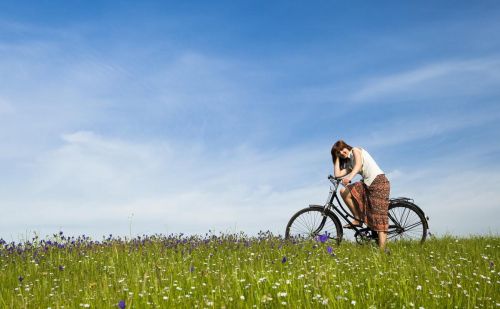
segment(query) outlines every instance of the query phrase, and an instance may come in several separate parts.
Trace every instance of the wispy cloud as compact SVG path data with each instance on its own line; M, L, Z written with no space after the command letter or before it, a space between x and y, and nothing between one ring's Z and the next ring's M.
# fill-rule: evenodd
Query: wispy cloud
M272 229L280 233L290 214L305 206L305 201L323 202L325 192L318 190L316 175L322 171L323 159L322 153L312 152L307 148L282 151L264 155L247 148L227 150L225 154L210 155L199 145L186 144L176 145L155 141L142 143L107 138L91 132L75 132L62 136L63 144L39 158L35 163L34 172L23 181L31 190L19 197L15 187L4 199L6 208L10 209L25 205L23 213L13 213L8 222L2 222L3 229L16 230L15 226L21 226L25 229L37 229L42 224L53 228L66 227L75 231L75 226L80 226L80 232L96 228L95 223L107 220L123 227L114 227L123 233L128 223L127 218L133 213L137 222L135 232L153 232L151 226L167 228L171 231L200 232L215 228L222 230L234 225L253 233L262 229ZM26 219L24 212L28 212L33 215Z
M155 141L140 143L110 138L90 132L75 132L62 136L62 145L37 160L35 170L25 181L27 186L35 190L26 191L21 197L16 191L4 194L4 210L10 210L8 221L2 218L2 235L9 231L15 235L31 230L48 233L60 228L73 233L89 233L95 236L108 233L128 235L129 217L133 215L133 233L177 232L202 233L209 230L257 232L262 229L282 233L288 219L296 211L312 203L324 204L328 188L325 176L331 167L325 151L308 147L277 151L271 154L262 154L250 149L233 149L230 153L206 156L202 145L177 145ZM456 170L446 157L423 170L413 170L408 166L388 171L392 184L392 195L413 197L431 218L431 231L442 234L448 231L456 234L479 233L495 231L492 213L498 210L496 206L500 201L494 192L497 181L491 176L485 185L483 175L476 174L477 166L473 163L466 169ZM478 196L472 193L471 188L483 188L484 194ZM465 223L468 229L455 230ZM478 222L467 221L474 216ZM23 212L15 211L22 206ZM449 220L451 212L453 220Z
M467 60L447 61L428 64L414 69L392 74L373 77L367 80L361 88L350 95L348 99L352 102L356 103L371 102L379 100L383 100L391 97L400 97L402 101L409 99L427 97L437 98L442 97L458 96L466 94L484 94L484 92L497 91L500 84L500 60L495 57Z
M415 171L399 171L393 174L391 192L393 196L404 196L414 198L416 203L421 207L430 218L430 230L435 234L443 235L447 233L455 235L483 234L488 233L500 233L496 219L500 214L500 199L497 193L497 185L500 181L498 167L494 167L487 176L476 171L482 167L472 164L469 157L464 157L462 162L469 162L467 167L457 169L455 164L451 166L445 161L449 158L444 158L426 169Z
M430 115L421 115L415 114L388 122L384 122L381 124L374 122L372 126L361 135L356 137L359 143L368 147L382 147L391 145L393 146L404 143L414 142L420 140L429 140L450 134L457 131L468 128L480 127L496 122L500 120L500 114L497 109L487 109L484 111L471 111L466 114L462 112L451 111L443 113L434 113Z

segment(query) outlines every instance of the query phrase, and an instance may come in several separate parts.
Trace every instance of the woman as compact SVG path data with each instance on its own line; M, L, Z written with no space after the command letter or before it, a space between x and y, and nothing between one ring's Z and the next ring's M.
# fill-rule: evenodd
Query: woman
M384 249L387 236L388 224L388 210L389 202L390 184L384 173L366 150L346 144L343 140L339 140L333 146L331 152L334 165L334 171L335 177L343 177L342 182L346 188L341 188L341 196L353 214L355 219L344 228L353 228L353 226L361 226L364 222L373 230L378 232L379 248ZM360 174L363 179L359 182L349 184L356 174Z

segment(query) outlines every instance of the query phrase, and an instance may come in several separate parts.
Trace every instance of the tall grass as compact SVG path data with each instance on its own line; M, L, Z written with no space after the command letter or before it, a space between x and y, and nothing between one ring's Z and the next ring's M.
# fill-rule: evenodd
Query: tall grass
M500 307L500 237L441 238L427 240L424 245L402 242L389 244L390 253L382 253L374 246L343 242L340 247L328 242L313 241L288 242L267 232L251 238L243 234L194 236L172 235L166 236L158 235L138 237L133 239L111 238L95 241L85 237L66 237L62 233L49 240L34 239L23 243L6 243L0 240L0 308L7 308L147 308L273 308L277 307L304 308L326 307L331 308L489 308Z

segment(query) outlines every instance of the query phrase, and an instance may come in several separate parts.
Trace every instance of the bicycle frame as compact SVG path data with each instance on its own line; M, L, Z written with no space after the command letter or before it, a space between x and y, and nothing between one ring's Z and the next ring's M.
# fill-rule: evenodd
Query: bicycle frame
M361 219L356 218L347 211L342 204L337 194L337 191L341 181L341 179L330 176L329 175L329 179L331 183L329 195L325 204L323 208L324 213L331 212L335 214L340 216L346 223L351 223L350 220L351 219L357 220L361 222ZM358 232L364 228L353 226L353 231ZM318 229L319 232L322 228L323 222ZM335 199L338 204L340 208L335 205ZM308 205L311 207L316 207L319 205Z

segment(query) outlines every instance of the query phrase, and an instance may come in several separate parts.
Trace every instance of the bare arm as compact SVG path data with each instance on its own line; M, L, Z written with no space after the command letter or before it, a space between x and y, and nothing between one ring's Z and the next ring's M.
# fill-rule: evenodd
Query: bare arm
M335 158L334 167L334 173L335 177L342 177L348 174L348 170L346 169L340 169L340 162L339 157L337 157Z
M362 157L361 150L357 148L353 148L352 150L354 157L354 165L353 169L349 172L344 179L348 180L346 181L348 182L353 179L358 172L362 169Z

